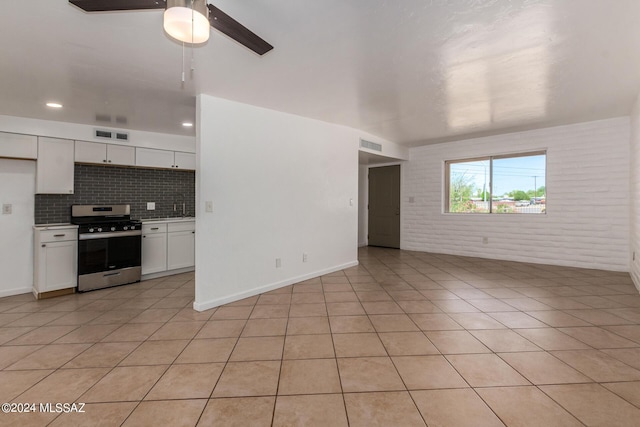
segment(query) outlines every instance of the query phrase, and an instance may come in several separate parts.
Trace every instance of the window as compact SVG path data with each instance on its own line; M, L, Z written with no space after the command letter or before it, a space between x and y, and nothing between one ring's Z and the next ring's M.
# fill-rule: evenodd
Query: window
M509 213L538 214L546 212L546 151L511 155L491 156L460 160L445 161L446 195L445 213Z

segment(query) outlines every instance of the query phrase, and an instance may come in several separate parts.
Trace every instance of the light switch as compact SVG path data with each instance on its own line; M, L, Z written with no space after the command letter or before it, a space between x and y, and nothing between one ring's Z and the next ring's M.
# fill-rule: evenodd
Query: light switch
M2 207L2 214L5 215L5 214L8 215L12 214L12 204L3 204Z
M154 210L156 209L155 204L155 202L147 202L147 210Z

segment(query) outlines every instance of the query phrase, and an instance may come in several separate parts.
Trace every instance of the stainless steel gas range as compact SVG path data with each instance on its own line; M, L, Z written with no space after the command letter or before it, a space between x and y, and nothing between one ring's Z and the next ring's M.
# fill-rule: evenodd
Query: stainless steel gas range
M78 225L78 291L81 292L136 282L141 280L141 222L130 218L130 205L73 205L71 209L71 222Z

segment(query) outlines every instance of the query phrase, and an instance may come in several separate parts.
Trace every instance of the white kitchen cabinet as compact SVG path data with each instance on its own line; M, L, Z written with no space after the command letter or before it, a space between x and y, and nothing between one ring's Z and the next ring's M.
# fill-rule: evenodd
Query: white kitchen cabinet
M87 163L134 166L135 164L135 148L133 147L84 141L75 141L75 161L81 163Z
M115 165L131 166L135 166L135 149L134 147L111 144L107 144L107 163Z
M143 224L142 235L142 275L167 271L167 239L166 224Z
M172 270L182 268L193 267L195 264L195 222L181 222L179 223L169 223L167 234L167 269Z
M146 148L135 148L135 155L136 158L135 163L137 166L174 169L195 170L195 153L178 152Z
M77 285L77 258L78 247L77 226L63 226L59 227L34 227L34 295L39 298L47 292L58 291L65 289L74 289Z
M70 140L42 137L38 137L38 153L36 181L36 194L73 194L74 190L74 141Z
M148 275L152 274L156 277L192 270L195 265L195 221L191 219L168 219L164 220L151 220L143 223L142 256L142 275Z
M37 137L32 135L28 135L0 132L0 157L14 158L19 159L36 159L38 154L37 141Z
M75 141L75 162L86 163L106 163L106 144L82 141Z
M194 153L179 152L175 152L174 157L174 167L179 169L192 170L196 170L196 158Z
M161 150L145 148L136 148L136 165L140 166L162 168L172 168L174 164L174 152L172 151Z

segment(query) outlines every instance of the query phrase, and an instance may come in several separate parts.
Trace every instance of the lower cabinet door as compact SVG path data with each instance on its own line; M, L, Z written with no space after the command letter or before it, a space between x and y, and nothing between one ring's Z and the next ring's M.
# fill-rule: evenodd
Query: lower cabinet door
M195 231L177 231L168 233L168 270L190 267L195 266Z
M142 275L166 271L167 269L167 233L156 233L154 234L144 234L142 240Z
M41 282L45 285L38 291L43 292L47 292L61 289L72 288L77 285L77 241L73 241L51 242L42 244L40 250L40 261Z

